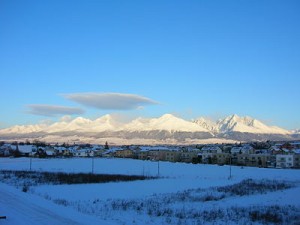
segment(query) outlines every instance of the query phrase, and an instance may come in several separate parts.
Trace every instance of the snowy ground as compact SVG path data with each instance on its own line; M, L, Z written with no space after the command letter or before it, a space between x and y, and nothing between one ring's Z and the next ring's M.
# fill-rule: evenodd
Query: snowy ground
M289 216L297 216L300 221L300 170L288 170L242 167L231 167L232 179L228 179L230 172L230 166L198 165L179 163L143 161L128 159L109 159L95 158L93 170L97 173L156 176L159 170L160 179L126 182L95 184L61 185L47 185L31 186L27 193L22 192L22 185L8 185L0 182L0 215L7 215L7 220L0 220L0 224L110 224L204 224L208 223L215 224L250 224L247 218L239 218L251 213L255 215L256 211L268 210L275 211L279 214L290 214ZM245 179L264 180L274 180L291 184L292 188L276 191L269 191L265 193L256 193L244 196L226 195L217 200L202 200L208 196L217 197L223 194L216 191L215 187L226 186L238 183ZM71 172L69 173L83 172L88 173L92 171L92 159L85 159L74 158L70 159L32 159L32 170L40 171ZM0 158L0 170L29 170L31 161L27 158ZM212 217L216 219L203 221L203 215L207 218ZM254 224L259 224L264 221L256 220ZM296 224L297 218L291 221Z

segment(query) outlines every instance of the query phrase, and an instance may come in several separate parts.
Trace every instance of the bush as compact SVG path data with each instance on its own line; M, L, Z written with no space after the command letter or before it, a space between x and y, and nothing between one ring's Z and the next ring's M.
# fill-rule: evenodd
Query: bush
M25 171L17 171L3 170L5 171L0 171L0 175L2 175L3 180L9 180L15 177L19 180L27 180L31 185L44 184L73 184L96 183L117 182L126 181L130 181L150 179L154 179L154 177L149 177L138 175L131 175L109 174L102 174L80 173L73 173L51 172L47 172Z
M259 193L261 194L266 193L270 191L276 191L291 188L292 186L291 184L284 182L277 181L273 180L267 180L257 181L250 179L246 179L248 180L244 180L239 183L227 186L221 187L216 188L217 191L227 193L231 195L236 195L241 196L255 194Z
M22 191L26 193L27 192L29 191L29 186L25 185L22 187Z
M69 204L67 200L63 199L57 199L53 200L53 202L59 205L68 206Z

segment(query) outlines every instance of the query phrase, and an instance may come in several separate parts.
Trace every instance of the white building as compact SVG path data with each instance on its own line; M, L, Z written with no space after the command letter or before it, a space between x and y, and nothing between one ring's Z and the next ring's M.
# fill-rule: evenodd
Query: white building
M294 167L294 155L288 154L285 155L279 154L277 155L276 156L276 168L290 168Z
M82 149L80 150L78 150L73 153L75 157L94 157L94 151L90 150Z
M220 147L216 146L206 146L201 149L201 153L205 154L210 153L222 153L222 149Z

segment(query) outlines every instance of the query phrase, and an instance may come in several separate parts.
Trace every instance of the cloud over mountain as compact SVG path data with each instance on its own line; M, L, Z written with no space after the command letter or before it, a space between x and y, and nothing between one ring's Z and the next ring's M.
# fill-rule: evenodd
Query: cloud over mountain
M51 116L66 115L83 114L84 112L84 110L80 108L76 107L70 107L55 105L37 104L31 104L26 106L30 109L26 112L34 115Z
M65 98L83 105L89 107L98 108L96 109L113 110L124 110L137 109L145 105L151 105L158 104L158 103L151 99L141 96L132 94L116 93L75 93L71 94L62 94Z

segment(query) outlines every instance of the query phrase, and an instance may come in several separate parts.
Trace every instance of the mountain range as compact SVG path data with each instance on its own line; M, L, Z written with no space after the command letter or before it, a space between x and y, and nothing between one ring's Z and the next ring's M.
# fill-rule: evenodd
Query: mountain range
M218 121L214 121L201 117L192 121L188 121L170 114L166 114L157 118L138 118L126 123L117 120L111 115L108 114L94 120L78 117L69 121L62 121L51 124L18 125L0 130L0 139L7 140L34 139L41 139L46 141L59 142L84 142L101 143L105 140L109 140L114 144L173 144L183 144L212 142L244 141L282 140L288 140L300 138L299 130L291 131L275 126L269 126L256 119L249 117L241 117L237 115L232 115Z

